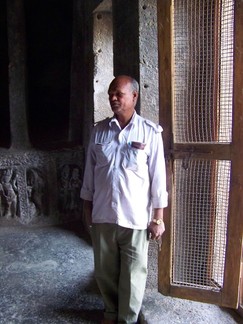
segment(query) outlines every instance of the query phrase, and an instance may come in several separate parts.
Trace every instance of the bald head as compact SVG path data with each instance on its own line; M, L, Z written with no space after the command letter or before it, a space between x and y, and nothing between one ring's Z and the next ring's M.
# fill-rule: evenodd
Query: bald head
M113 111L118 120L124 119L126 121L130 119L134 112L138 97L139 86L137 81L131 77L125 75L121 75L114 78L110 84L108 92L110 104Z
M110 87L115 83L120 82L129 84L131 87L131 91L136 91L138 94L139 90L139 85L137 81L133 78L129 76L125 75L120 75L116 77L112 80L112 81L110 85Z

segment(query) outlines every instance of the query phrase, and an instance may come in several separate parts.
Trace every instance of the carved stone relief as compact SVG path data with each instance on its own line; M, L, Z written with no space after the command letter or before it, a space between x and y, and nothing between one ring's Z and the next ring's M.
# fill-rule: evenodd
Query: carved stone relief
M18 214L18 190L16 178L16 171L12 168L5 168L7 169L2 169L0 172L0 215L7 218L13 217L14 218L19 215Z
M71 213L80 212L80 191L82 183L80 167L76 165L71 165L65 164L60 171L60 175L59 182L60 180L59 193L59 208L62 213L71 212Z
M12 154L8 153L1 155L0 166L0 224L18 223L27 224L56 224L64 221L81 218L81 209L80 190L82 183L83 157L83 149L76 150L68 149L69 150L51 152L29 151Z
M45 176L42 171L35 168L30 168L26 170L27 193L27 204L31 214L34 216L42 215L46 214L47 209L45 205L45 201L48 201L45 199L46 185L46 181Z
M83 176L83 148L76 148L50 152L34 151L30 151L10 153L0 153L0 225L18 223L34 225L49 224L56 224L68 221L76 220L82 218L82 208L80 196L80 192Z
M60 214L63 219L67 220L71 218L78 219L76 218L81 218L81 213L82 209L80 195L80 190L82 185L83 171L83 156L82 152L73 152L73 154L69 154L65 153L62 155L62 159L58 158L57 161L57 168L58 190L58 209Z
M42 153L29 151L30 152L22 152L13 154L9 153L1 155L0 166L0 213L1 217L0 222L6 223L13 222L27 224L37 220L39 216L47 215L48 209L43 208L43 198L44 192L48 193L47 178L50 172L52 164L50 159L47 155Z

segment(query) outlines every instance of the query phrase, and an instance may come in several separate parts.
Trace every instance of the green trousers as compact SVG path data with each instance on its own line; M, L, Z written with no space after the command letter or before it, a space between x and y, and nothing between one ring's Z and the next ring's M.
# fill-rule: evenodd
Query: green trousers
M144 294L147 276L148 243L147 230L135 230L122 227L115 224L93 224L91 232L94 253L95 271L95 275L105 306L104 318L114 320L120 323L136 323L141 307Z

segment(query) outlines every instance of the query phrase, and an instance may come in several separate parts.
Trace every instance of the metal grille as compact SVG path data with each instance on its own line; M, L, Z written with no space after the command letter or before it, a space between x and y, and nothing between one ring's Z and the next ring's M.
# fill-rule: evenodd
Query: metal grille
M174 180L172 217L173 221L173 245L172 268L172 284L176 285L198 287L205 289L218 290L223 286L223 281L226 245L226 236L229 195L231 162L218 160L190 160L185 162L184 160L175 160L174 167Z
M232 106L233 72L233 46L234 4L234 0L173 0L172 25L173 33L172 37L173 67L172 76L173 74L173 124L174 142L179 143L230 143L232 139Z

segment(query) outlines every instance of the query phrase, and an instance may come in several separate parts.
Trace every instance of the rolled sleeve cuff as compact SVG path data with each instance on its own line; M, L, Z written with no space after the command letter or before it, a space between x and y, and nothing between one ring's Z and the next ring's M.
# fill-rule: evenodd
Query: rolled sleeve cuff
M153 208L164 208L168 206L168 194L167 192L162 195L163 196L157 197L153 197L152 200L152 204Z

